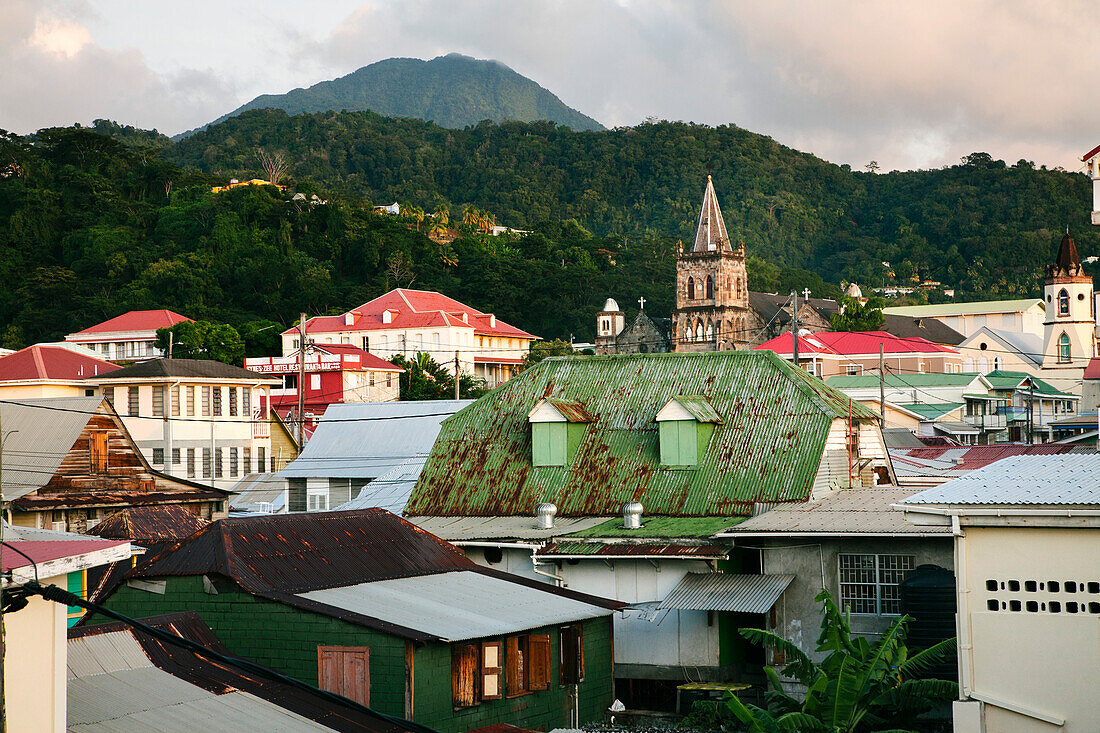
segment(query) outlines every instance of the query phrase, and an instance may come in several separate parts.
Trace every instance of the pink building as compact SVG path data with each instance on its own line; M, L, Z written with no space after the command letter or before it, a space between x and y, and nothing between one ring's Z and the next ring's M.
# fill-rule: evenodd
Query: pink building
M879 371L880 348L884 352L884 360L887 374L958 373L962 371L963 359L957 350L917 337L902 338L882 331L865 332L838 332L800 333L798 341L798 364L811 373L821 378L839 375L857 375ZM792 359L792 336L787 332L754 348L771 350L788 360Z

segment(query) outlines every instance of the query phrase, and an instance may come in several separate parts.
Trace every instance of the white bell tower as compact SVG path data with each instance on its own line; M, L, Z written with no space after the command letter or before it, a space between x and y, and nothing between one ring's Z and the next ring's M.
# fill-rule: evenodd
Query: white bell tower
M1100 146L1098 146L1087 153L1081 158L1084 163L1088 177L1090 178L1093 184L1093 204L1091 218L1091 223L1095 225L1100 225Z
M1047 267L1047 274L1044 285L1044 297L1046 312L1042 369L1084 368L1095 354L1095 333L1096 323L1094 310L1093 283L1091 276L1085 274L1074 242L1067 232L1061 241L1056 261Z
M625 325L625 316L614 299L608 297L603 308L597 315L596 342L596 354L611 354L615 353L616 338L622 331Z

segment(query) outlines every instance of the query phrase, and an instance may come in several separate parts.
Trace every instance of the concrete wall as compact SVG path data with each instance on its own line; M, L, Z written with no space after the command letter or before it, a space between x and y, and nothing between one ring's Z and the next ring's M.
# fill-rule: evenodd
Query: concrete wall
M4 615L5 631L5 645L3 663L7 721L9 731L38 731L60 733L66 730L66 607L34 595L22 610ZM54 584L66 588L66 576L41 579L44 585Z
M904 539L876 538L823 538L817 542L800 539L745 540L744 545L774 548L761 550L761 572L767 574L793 574L795 578L776 604L777 633L792 641L813 658L820 661L825 655L814 652L822 621L821 606L813 600L824 586L839 603L839 555L843 553L866 554L898 554L914 556L914 568L925 563L953 569L952 539L947 536L940 538ZM851 614L852 632L875 638L895 620L895 616Z
M1100 720L1100 699L1093 692L1100 688L1100 542L1100 527L1046 528L1024 527L966 527L959 542L960 640L970 638L970 651L960 650L961 680L975 698L985 699L985 731L1095 731ZM1062 728L1020 713L1020 708L1066 720Z

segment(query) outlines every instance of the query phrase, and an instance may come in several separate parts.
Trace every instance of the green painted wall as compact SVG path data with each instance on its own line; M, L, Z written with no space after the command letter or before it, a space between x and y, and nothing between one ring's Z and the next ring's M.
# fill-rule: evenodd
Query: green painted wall
M370 706L384 713L405 716L405 639L262 599L219 583L218 595L204 593L201 577L168 577L166 592L162 595L121 585L106 603L109 608L136 618L193 610L208 624L230 652L316 686L317 682L317 645L370 646ZM481 702L478 706L456 710L452 708L450 644L419 645L414 652L414 720L447 733L457 733L501 721L528 728L568 727L571 702L570 689L558 686L558 628L532 629L532 633L551 634L552 689L515 698ZM585 680L579 685L581 722L601 720L612 699L612 662L611 617L584 622ZM92 617L88 623L106 622L110 619Z

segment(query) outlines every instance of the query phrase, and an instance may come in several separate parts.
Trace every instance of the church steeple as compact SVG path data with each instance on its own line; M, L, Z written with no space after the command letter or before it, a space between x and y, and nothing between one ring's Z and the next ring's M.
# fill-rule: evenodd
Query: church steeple
M713 185L712 178L708 175L707 185L705 190L696 232L690 252L702 252L715 251L728 247L729 240L724 221Z
M1068 227L1066 233L1062 238L1055 262L1047 267L1047 279L1074 277L1082 275L1082 263L1073 239L1069 236Z

